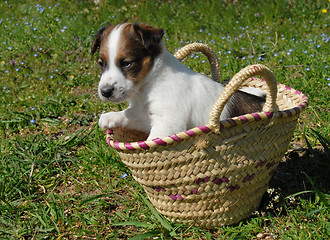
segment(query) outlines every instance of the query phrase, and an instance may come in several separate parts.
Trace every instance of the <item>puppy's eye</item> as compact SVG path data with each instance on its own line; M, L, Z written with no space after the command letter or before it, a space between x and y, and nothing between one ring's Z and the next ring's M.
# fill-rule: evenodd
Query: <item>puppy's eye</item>
M123 60L121 63L121 67L123 68L127 68L131 66L132 62L131 61L127 61Z
M98 65L102 68L106 67L105 66L105 63L104 62L100 57L97 61Z

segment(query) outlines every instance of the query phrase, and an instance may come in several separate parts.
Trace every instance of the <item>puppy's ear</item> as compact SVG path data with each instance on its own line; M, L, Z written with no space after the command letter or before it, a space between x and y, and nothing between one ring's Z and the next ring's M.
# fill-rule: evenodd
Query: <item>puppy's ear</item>
M145 48L149 51L151 51L158 46L164 34L164 30L162 29L158 29L145 24L140 24L135 23L133 26L135 31L138 35L141 41Z
M103 32L110 26L106 26L99 29L99 30L97 34L96 35L91 48L91 53L92 55L97 51L100 46L101 42L103 38Z

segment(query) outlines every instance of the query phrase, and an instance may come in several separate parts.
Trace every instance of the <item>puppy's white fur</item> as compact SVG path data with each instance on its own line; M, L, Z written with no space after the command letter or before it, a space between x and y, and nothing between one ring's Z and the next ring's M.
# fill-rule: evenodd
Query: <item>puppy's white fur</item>
M115 63L121 34L124 24L112 31L108 39L107 46L109 50L109 68L103 72L99 84L99 95L101 99L116 102L125 101L129 101L129 107L122 111L102 114L99 120L99 126L103 129L112 129L120 126L149 133L148 140L168 136L198 126L206 124L209 119L209 113L214 103L222 91L224 87L220 84L201 74L193 71L180 62L171 54L166 49L160 42L162 51L154 60L153 66L143 80L137 84L126 78ZM106 98L101 94L101 89L107 86L114 86L112 97ZM245 91L260 96L265 95L262 91L254 88L250 88ZM220 119L224 119L229 117L227 105L221 115Z

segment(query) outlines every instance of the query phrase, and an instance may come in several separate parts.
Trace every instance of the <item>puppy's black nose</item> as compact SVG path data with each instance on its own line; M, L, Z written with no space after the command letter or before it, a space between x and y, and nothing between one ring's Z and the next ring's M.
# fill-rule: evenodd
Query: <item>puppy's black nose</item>
M108 98L111 96L114 89L114 87L109 85L107 85L101 88L101 93L103 97Z

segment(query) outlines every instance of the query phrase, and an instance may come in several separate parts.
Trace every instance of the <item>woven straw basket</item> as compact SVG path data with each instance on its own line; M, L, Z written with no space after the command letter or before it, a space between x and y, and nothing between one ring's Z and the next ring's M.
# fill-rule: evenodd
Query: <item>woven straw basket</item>
M231 79L211 110L208 124L184 131L168 137L146 141L147 134L120 128L107 131L107 141L109 146L117 150L122 160L131 171L135 180L142 185L154 207L169 220L209 228L225 225L234 224L247 217L257 209L268 183L278 164L286 151L296 125L299 114L308 104L308 98L301 92L281 84L277 84L273 73L266 67L261 64L245 67ZM263 89L267 94L263 112L249 114L219 121L219 117L226 103L232 94L243 85ZM219 64L216 57L210 48L203 44L191 44L179 50L175 55L180 60L195 51L202 51L208 58L211 64L214 81L220 78ZM260 75L264 80L254 78Z

